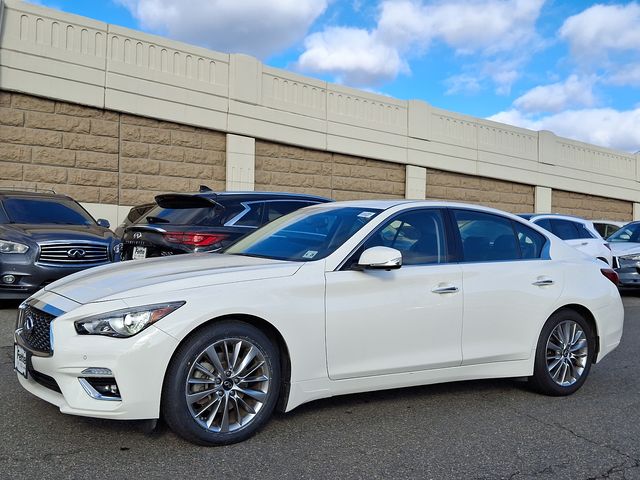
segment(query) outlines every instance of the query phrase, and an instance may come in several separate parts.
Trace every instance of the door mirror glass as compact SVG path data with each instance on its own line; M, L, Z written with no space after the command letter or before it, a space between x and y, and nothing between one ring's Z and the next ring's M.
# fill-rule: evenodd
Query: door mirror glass
M100 227L109 228L110 228L110 223L108 220L104 219L99 219L98 218L97 223Z
M392 248L381 246L375 246L365 250L360 257L358 264L359 267L365 269L381 269L386 270L397 269L402 266L402 255L400 251Z

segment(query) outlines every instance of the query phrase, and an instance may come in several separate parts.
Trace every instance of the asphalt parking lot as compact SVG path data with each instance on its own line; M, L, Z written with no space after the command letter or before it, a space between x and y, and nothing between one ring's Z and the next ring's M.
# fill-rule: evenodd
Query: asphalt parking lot
M313 402L276 418L254 438L242 444L216 448L196 447L178 438L165 427L150 435L144 433L136 422L107 421L63 415L56 408L21 390L13 370L12 332L16 305L4 305L0 313L0 439L0 477L5 478L181 478L185 477L272 478L462 478L495 479L552 478L557 479L640 478L640 322L640 296L625 296L626 322L622 345L593 370L583 389L570 398L548 398L529 392L522 382L511 380L475 381L354 395Z

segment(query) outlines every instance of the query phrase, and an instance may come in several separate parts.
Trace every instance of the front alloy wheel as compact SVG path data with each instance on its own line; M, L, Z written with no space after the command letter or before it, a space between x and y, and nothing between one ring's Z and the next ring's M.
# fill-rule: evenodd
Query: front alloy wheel
M543 328L538 341L534 366L534 374L529 380L532 387L542 393L557 396L569 395L578 390L586 380L595 354L595 336L589 323L576 311L563 309L555 313L548 319Z
M186 340L175 353L166 374L162 402L162 413L167 423L177 434L190 441L204 445L223 445L245 440L255 433L270 417L275 407L280 387L280 373L279 352L271 340L262 331L251 325L237 321L224 321L204 327Z

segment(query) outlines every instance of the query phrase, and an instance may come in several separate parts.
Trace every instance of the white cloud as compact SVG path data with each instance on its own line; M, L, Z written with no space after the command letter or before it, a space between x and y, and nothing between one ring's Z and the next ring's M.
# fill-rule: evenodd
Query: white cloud
M176 39L205 46L222 52L247 53L263 58L286 49L302 39L312 24L327 8L328 0L182 0L178 3L174 0L115 0L127 8L145 29L167 34Z
M640 63L634 65L628 65L620 69L608 77L607 82L616 85L621 85L640 86Z
M537 86L527 92L515 100L512 104L518 109L525 112L559 112L571 106L592 106L597 102L593 93L593 86L595 78L591 77L587 78L581 78L576 75L571 75L564 81L547 85Z
M338 81L353 85L375 85L384 81L393 79L401 71L405 70L406 66L401 59L397 50L378 41L375 34L362 29L338 27L330 27L321 32L312 34L305 39L305 52L299 57L298 65L301 69L315 73L331 72L337 75Z
M424 53L433 42L441 42L449 46L457 55L478 55L482 62L493 63L495 67L506 63L510 68L495 68L495 73L482 73L507 90L518 75L514 67L522 62L513 60L521 55L520 49L531 48L536 42L535 23L545 0L440 0L430 3L419 0L383 0L380 4L377 25L371 30L343 27L329 27L321 32L310 35L305 42L305 49L298 62L299 68L306 71L331 74L346 81L353 81L355 85L375 85L394 78L400 73L406 71L409 59ZM356 45L351 49L340 40L351 39Z
M535 130L549 130L561 136L616 149L632 152L640 150L640 106L633 109L621 111L610 108L602 108L569 110L546 116L535 118L524 114L516 109L498 113L488 119Z
M640 4L632 2L626 5L607 5L597 4L574 16L570 17L565 21L560 30L560 37L568 41L575 56L586 61L592 61L594 57L602 56L612 51L640 51Z

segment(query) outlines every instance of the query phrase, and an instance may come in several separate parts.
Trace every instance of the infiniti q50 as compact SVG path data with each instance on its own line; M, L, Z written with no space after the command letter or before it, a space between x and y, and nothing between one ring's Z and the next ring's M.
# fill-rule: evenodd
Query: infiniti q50
M568 395L581 388L591 369L619 344L623 327L623 310L614 272L597 260L588 258L545 230L518 217L488 208L442 202L384 201L354 201L311 206L275 220L220 253L202 253L101 267L57 281L27 300L20 309L15 336L15 366L21 386L67 413L111 419L158 419L161 415L174 431L190 441L206 445L228 444L246 439L264 425L276 407L288 411L305 402L335 395L467 379L527 376L533 389L547 395Z

